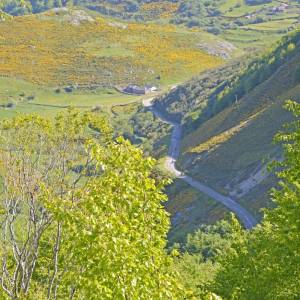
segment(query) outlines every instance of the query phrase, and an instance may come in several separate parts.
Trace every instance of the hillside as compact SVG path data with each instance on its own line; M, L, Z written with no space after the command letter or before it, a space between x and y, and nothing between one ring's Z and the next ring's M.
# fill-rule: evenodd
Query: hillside
M184 137L178 167L223 194L231 195L259 218L259 209L269 201L266 192L274 182L274 177L265 175L265 164L262 160L270 156L278 158L280 154L271 141L274 134L289 117L287 113L282 113L281 106L293 87L297 94L297 85L294 79L297 72L297 56L291 68L286 64L298 51L293 48L298 42L287 40L263 58L243 55L243 59L236 58L241 52L223 39L198 29L165 24L125 22L103 17L82 9L60 8L38 14L8 18L0 23L1 32L0 47L4 63L0 65L0 86L1 102L0 117L12 117L18 113L31 112L52 116L72 105L82 110L95 110L109 118L117 134L123 135L137 145L142 146L145 152L160 158L166 155L171 129L140 106L141 97L120 94L112 89L117 85L125 85L131 82L142 84L153 83L161 87L161 91L172 86L171 91L158 99L156 106L184 124ZM168 190L171 200L167 206L174 216L171 236L180 238L202 223L215 221L225 216L227 209L177 180ZM281 81L282 73L275 77L277 70L282 68L287 78L272 91L273 82ZM175 84L185 81L194 75L194 79L175 88ZM279 92L286 91L279 100ZM266 130L261 132L260 128L265 128L267 122Z
M20 15L34 13L39 13L55 7L63 7L80 6L104 15L124 20L129 20L142 23L149 22L154 22L162 24L172 24L183 25L190 28L200 28L214 34L219 35L223 38L239 47L250 50L251 49L263 48L266 44L271 43L299 25L298 17L300 10L299 2L295 0L291 1L262 0L258 1L225 0L203 1L192 0L138 1L130 0L124 1L104 0L100 1L86 0L69 0L49 1L25 0L21 1L7 0L3 0L1 7L4 11L13 15Z
M200 30L179 29L174 26L168 25L161 26L153 24L121 23L111 19L107 19L88 13L83 10L63 9L56 9L41 14L17 17L0 22L0 49L2 62L0 68L0 75L20 78L35 83L53 86L61 86L72 85L86 87L112 87L117 84L140 83L146 83L167 84L180 81L208 68L214 67L222 62L220 58L208 54L200 48L201 44L204 40L209 42L211 46L222 41Z
M25 16L10 17L3 14L3 19L0 23L0 51L1 55L0 74L0 118L13 116L18 113L35 112L52 116L71 105L81 109L88 110L96 108L109 117L116 116L111 109L113 105L140 102L139 96L121 94L115 91L115 86L124 86L130 83L141 84L154 84L163 90L168 85L184 81L194 74L224 63L219 52L212 56L200 47L204 42L214 48L218 44L226 43L221 39L200 30L192 30L171 25L143 24L130 22L121 22L114 19L101 17L97 14L82 9L62 8L49 10L43 13ZM238 55L238 49L229 49L226 53L227 57ZM127 133L123 125L118 125L120 117L116 117L115 126L124 129L122 133Z
M259 218L261 208L269 205L270 199L267 191L276 184L275 177L267 171L266 164L271 161L281 159L281 151L272 142L274 135L282 128L283 124L291 120L291 115L282 108L284 101L288 99L299 101L300 79L299 81L300 59L299 44L300 34L296 33L286 38L273 50L261 58L250 60L247 64L223 67L215 71L208 72L171 92L172 93L156 100L156 108L162 109L176 120L182 119L184 127L184 134L181 146L181 153L178 163L178 169L198 180L214 188L222 194L231 196ZM184 232L195 227L197 222L210 222L214 220L216 215L224 215L224 211L216 204L217 209L213 209L211 205L207 205L201 210L197 208L199 201L206 204L207 198L196 193L188 186L182 186L179 179L169 190L170 200L168 206L172 212L176 212L175 217L176 228L172 234L177 235L179 231ZM233 76L224 76L229 70L240 70ZM215 78L208 81L208 74L219 74ZM196 214L195 210L202 213Z

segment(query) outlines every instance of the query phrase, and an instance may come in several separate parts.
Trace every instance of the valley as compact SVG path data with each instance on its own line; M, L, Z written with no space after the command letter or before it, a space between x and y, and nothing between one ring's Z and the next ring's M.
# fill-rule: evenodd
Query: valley
M244 131L251 130L256 121L273 109L272 101L258 104L243 100L242 96L233 95L236 82L246 74L256 58L245 54L243 45L229 39L225 32L217 36L200 29L164 24L143 24L108 18L82 9L62 7L34 15L15 17L0 23L1 31L0 48L2 55L0 90L1 99L0 118L11 118L21 113L37 113L51 118L73 106L82 111L93 111L109 120L117 134L123 135L136 145L143 148L146 154L154 155L159 161L158 169L174 177L174 186L168 187L170 200L167 205L174 216L176 235L181 239L190 231L201 223L213 222L225 216L228 211L213 201L222 202L238 215L247 227L251 227L261 217L259 209L267 204L266 192L275 181L267 173L265 160L268 155L276 158L279 154L272 147L261 141L262 152L257 145L244 142L232 142L235 149L225 148ZM150 84L159 88L151 95L122 94L118 91L133 83L140 86ZM280 127L282 121L262 138L270 143L273 136ZM224 6L222 10L227 17L235 13ZM180 189L179 204L172 190ZM269 45L262 35L256 40ZM258 24L249 26L260 26L264 32L268 25ZM264 8L257 6L252 9L270 9L271 4ZM233 119L228 124L224 123L231 114ZM184 187L178 183L182 179L188 184ZM197 207L193 216L189 216L193 207ZM232 97L238 101L231 106ZM274 37L268 32L270 38L274 43ZM233 167L228 174L228 164ZM153 98L153 106L148 109ZM33 26L39 30L32 31ZM223 180L224 173L227 180ZM249 27L250 32L255 32Z
M255 226L257 222L253 216L236 202L230 198L222 195L200 182L191 177L184 174L176 169L176 162L179 156L182 132L181 124L173 121L156 109L151 106L153 106L152 102L151 98L143 101L143 105L151 110L154 115L164 122L171 125L173 127L173 131L171 135L170 143L168 151L168 155L165 160L165 166L166 170L176 177L182 180L193 188L203 193L211 198L227 207L230 211L234 212L240 220L244 225L246 229L250 229Z
M63 0L0 0L0 299L7 300L100 300L293 300L300 299L299 279L300 250L300 151L300 1L292 0Z

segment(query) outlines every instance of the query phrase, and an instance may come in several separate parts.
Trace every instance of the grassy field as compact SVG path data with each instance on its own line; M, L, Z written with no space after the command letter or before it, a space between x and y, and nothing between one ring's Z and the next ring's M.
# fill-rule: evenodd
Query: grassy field
M296 6L298 3L298 1L292 0L291 1L285 0L280 1L274 0L269 3L267 3L256 5L248 5L244 2L246 1L236 0L227 0L219 6L219 9L224 16L229 17L235 18L255 13L259 11L262 11L266 9L271 8L278 6L283 3L290 4L288 5Z
M247 25L242 27L243 29L247 29L259 31L265 31L269 33L273 31L280 33L283 31L287 30L294 25L296 25L298 21L296 18L290 18L292 19L277 20L266 22L255 24Z
M244 1L236 0L226 0L219 8L223 15L229 17L238 17L242 16L246 14L250 14L262 9L276 5L278 3L277 1L273 1L270 3L263 4L250 6L251 5L246 5Z
M226 23L230 24L234 23L239 26L229 26L229 28L222 31L221 37L239 47L246 50L251 48L262 49L279 40L283 35L299 26L299 17L300 7L298 1L272 1L269 3L258 5L246 5L245 1L233 0L229 0L221 4L219 8L221 14L220 18ZM282 3L290 5L282 10L276 11L276 8L283 4Z
M70 106L76 107L83 110L90 110L96 107L100 107L104 111L110 112L112 106L118 104L126 104L138 101L140 101L141 97L127 95L121 94L111 89L98 89L87 91L76 90L70 93L65 92L63 89L59 90L47 87L44 87L21 80L0 77L0 119L7 117L11 117L19 113L36 113L47 116L52 116L65 109Z
M270 31L266 32L265 30L250 30L246 28L240 28L236 29L228 30L221 34L222 38L223 38L232 43L238 47L247 51L247 49L263 49L273 44L277 41L281 39L282 33L275 31Z
M299 27L298 19L294 18L289 18L285 19L275 19L270 21L254 24L250 24L239 27L235 29L231 29L224 31L221 35L222 38L232 43L241 49L249 49L251 48L264 49L275 43L282 38L282 36L290 31L294 30Z

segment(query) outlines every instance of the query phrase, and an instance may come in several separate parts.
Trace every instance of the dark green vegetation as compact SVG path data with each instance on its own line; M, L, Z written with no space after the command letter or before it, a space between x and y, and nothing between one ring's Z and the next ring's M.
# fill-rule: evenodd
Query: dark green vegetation
M245 238L240 240L234 245L233 250L222 262L222 267L217 277L216 284L216 291L226 299L230 298L241 299L297 299L300 297L299 280L300 275L299 270L300 256L298 251L300 243L299 234L300 193L299 184L300 124L299 120L300 114L300 105L294 102L290 101L286 106L298 119L287 128L288 131L277 135L276 140L283 143L285 160L280 165L282 169L278 174L281 181L280 188L272 191L272 196L275 202L276 208L266 212L262 225L257 228Z
M188 234L198 229L201 224L212 224L228 216L228 212L224 206L211 199L205 195L192 188L183 181L179 179L175 179L172 184L167 187L166 192L170 200L166 204L166 209L171 213L172 225L168 236L169 244L180 241L183 242L186 238Z
M280 187L272 190L272 198L277 208L265 210L262 223L250 232L243 231L234 218L228 222L222 221L214 225L202 226L191 235L188 235L186 242L174 245L172 249L177 249L182 253L175 262L175 269L179 271L185 284L193 290L200 299L210 290L224 299L237 299L241 300L256 299L270 300L277 299L299 299L300 293L299 281L300 277L299 269L300 259L299 249L300 243L299 235L300 225L299 221L300 207L299 171L300 145L300 104L290 101L285 105L298 119L286 127L286 131L276 136L276 141L283 144L284 154L284 161L276 166L282 170L277 174L281 180Z
M171 250L180 253L174 261L174 269L180 274L185 286L192 290L197 298L198 299L204 299L208 292L208 291L212 289L212 285L215 281L216 276L220 271L221 266L220 263L221 258L225 256L227 252L232 250L233 244L236 239L240 239L240 235L244 233L235 219L227 221L223 220L212 225L202 225L195 231L187 236L186 241L182 243L177 243L172 246Z
M184 136L181 149L181 155L178 162L178 168L188 174L213 187L221 193L228 194L236 199L259 218L261 214L260 208L270 205L268 190L276 184L275 176L267 171L266 164L271 161L281 159L281 151L272 141L275 134L285 122L291 120L291 115L281 108L286 98L292 98L299 102L300 83L299 78L299 33L294 33L283 39L275 48L264 55L253 59L246 59L242 62L236 63L207 72L174 90L164 97L158 98L155 105L178 120L182 120L184 127ZM183 187L176 181L178 188L174 187L168 190L171 201L168 205L174 213L174 218L177 229L171 232L171 238L180 238L179 232L185 233L194 228L196 223L208 222L223 214L218 205L213 210L211 205L206 205L197 211L199 201L189 187ZM200 195L198 199L206 199Z
M139 146L142 145L144 153L148 155L151 154L157 157L166 156L169 142L169 136L171 132L170 126L161 122L161 121L154 117L153 114L144 108L140 102L136 102L131 104L117 105L111 107L111 115L110 120L114 129L115 135L121 135L130 140L134 144ZM161 137L165 137L162 140Z

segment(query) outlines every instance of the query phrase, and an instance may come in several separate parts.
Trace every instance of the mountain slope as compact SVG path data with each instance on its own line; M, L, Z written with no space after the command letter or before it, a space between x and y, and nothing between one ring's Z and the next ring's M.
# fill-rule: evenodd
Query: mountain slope
M0 71L1 75L16 77L40 84L57 85L107 86L111 87L117 84L124 84L132 82L139 84L149 83L166 84L183 80L194 74L222 63L222 60L203 51L200 46L203 41L208 41L212 46L221 40L205 32L182 29L169 25L164 26L152 24L123 23L93 15L82 10L66 9L51 10L42 14L23 16L0 22L0 48L1 58Z
M181 117L185 129L178 165L178 169L216 189L222 194L231 196L259 218L261 208L269 205L268 190L276 184L275 176L267 172L266 164L272 160L280 160L281 154L279 147L272 143L274 135L282 128L283 124L291 120L291 115L282 108L284 101L291 98L300 102L300 53L299 48L300 34L296 33L285 38L277 47L262 58L256 59L235 76L231 76L225 81L222 75L214 80L215 89L210 90L211 94L207 93L198 93L200 87L207 83L207 78L205 74L196 79L172 92L174 97L169 95L157 100L157 107L162 108L167 112L172 113L175 118ZM174 193L175 187L170 190L170 205L173 211L175 207L185 207L179 210L181 215L181 221L188 217L191 225L197 219L188 213L189 201L182 197L181 202ZM187 230L186 226L192 226L177 220L177 228L183 231ZM203 217L197 222L207 222L211 215L211 213ZM182 106L185 114L178 114ZM190 118L194 115L194 121Z
M246 206L255 211L266 204L259 201L265 197L269 184L266 184L269 179L263 160L277 159L281 157L277 147L272 142L273 136L281 129L283 124L290 120L290 114L282 109L283 102L290 98L299 101L299 95L300 83L298 78L300 53L297 49L294 53L286 57L280 66L269 78L246 93L240 100L202 124L194 131L185 136L182 146L181 166L190 173L200 179L205 179L209 184L238 198ZM261 190L261 196L256 199L248 199L253 188Z
M274 0L249 1L231 0L230 1L222 0L206 1L202 0L164 0L160 1L142 0L137 1L133 0L120 1L110 0L25 0L18 1L11 0L1 0L0 6L5 12L16 15L35 13L39 13L55 7L67 7L78 6L89 9L104 15L125 20L131 20L141 22L158 22L162 24L170 23L180 25L180 24L192 28L201 28L213 34L220 35L225 39L241 48L244 48L249 50L264 47L267 43L271 43L289 31L296 28L299 24L298 16L300 11L300 6L298 1L294 0L284 0L280 1Z

